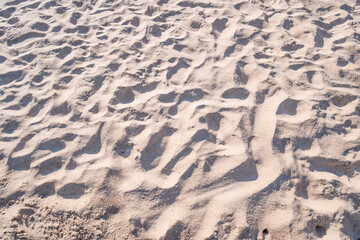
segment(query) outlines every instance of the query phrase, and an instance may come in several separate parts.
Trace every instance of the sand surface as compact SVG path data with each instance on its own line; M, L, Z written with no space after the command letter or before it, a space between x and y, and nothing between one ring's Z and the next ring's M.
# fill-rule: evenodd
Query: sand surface
M0 239L250 239L255 240L286 239L360 240L360 0L229 0L223 1L207 0L77 0L0 0Z

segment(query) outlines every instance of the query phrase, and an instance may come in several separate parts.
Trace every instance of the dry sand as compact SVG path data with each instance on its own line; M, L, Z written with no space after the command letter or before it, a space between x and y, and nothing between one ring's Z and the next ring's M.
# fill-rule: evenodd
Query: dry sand
M0 0L0 239L293 239L360 239L360 25L360 0L242 0L212 1L161 0L157 1L135 0L55 0L51 1L29 0Z

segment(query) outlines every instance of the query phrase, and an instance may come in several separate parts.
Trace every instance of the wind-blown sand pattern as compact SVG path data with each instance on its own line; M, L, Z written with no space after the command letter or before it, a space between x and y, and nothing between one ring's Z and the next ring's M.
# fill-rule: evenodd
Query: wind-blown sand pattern
M293 239L360 239L360 53L360 0L312 0L212 1L161 0L157 1L131 0L55 0L51 1L1 0L0 8L0 239Z

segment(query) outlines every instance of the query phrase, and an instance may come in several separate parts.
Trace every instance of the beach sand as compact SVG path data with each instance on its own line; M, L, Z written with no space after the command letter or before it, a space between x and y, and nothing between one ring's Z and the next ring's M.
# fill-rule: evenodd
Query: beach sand
M228 0L224 1L150 0L51 0L1 0L0 8L0 239L250 239L255 240L286 239L360 239L360 3L354 0Z

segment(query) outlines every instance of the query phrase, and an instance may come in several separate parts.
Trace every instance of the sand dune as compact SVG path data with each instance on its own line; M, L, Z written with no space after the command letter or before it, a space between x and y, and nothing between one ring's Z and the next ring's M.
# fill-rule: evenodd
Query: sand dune
M141 0L2 0L0 7L0 239L302 239L360 239L360 32L360 1L266 0L255 1Z

